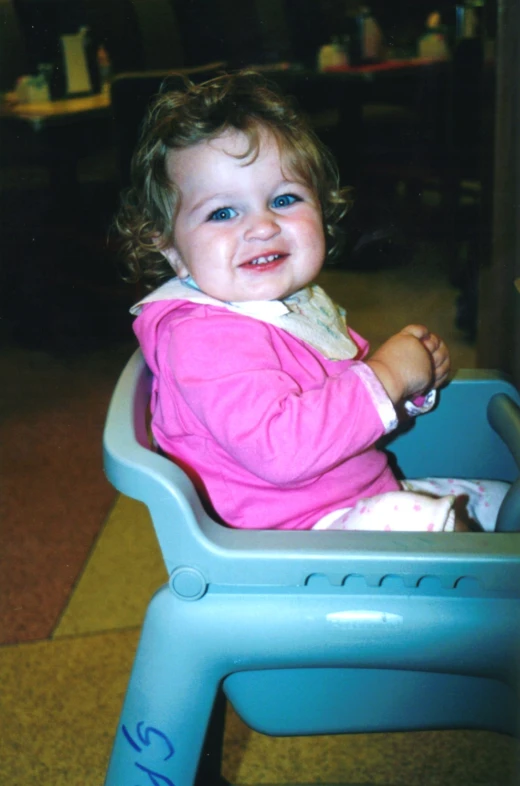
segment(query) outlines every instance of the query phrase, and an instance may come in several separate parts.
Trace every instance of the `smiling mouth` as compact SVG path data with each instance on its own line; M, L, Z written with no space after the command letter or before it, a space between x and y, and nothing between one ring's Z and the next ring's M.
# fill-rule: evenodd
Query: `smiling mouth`
M261 269L265 269L273 267L277 264L285 259L287 255L285 254L268 254L270 255L260 256L242 264L241 267L253 267Z

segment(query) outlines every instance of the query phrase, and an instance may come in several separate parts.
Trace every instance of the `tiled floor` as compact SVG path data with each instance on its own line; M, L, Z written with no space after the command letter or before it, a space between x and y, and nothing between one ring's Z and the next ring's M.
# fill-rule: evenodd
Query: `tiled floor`
M13 331L8 331L1 354L4 377L1 390L3 405L2 534L0 679L3 727L0 746L0 783L12 786L101 786L144 611L151 594L166 576L146 511L140 505L115 494L103 476L101 461L101 432L111 389L134 344L124 330L117 330L110 340L80 341L81 352L72 352L71 341L59 347L36 341L34 324L31 341L22 346ZM396 786L511 786L520 782L515 763L518 751L511 739L485 732L446 732L297 739L267 738L252 732L230 711L226 733L224 775L235 784L333 783ZM350 323L375 344L407 322L422 321L443 334L451 346L455 367L472 367L476 353L454 326L456 290L450 285L435 245L428 245L410 265L376 272L326 271L321 281L348 310ZM56 322L54 330L63 333L63 322Z

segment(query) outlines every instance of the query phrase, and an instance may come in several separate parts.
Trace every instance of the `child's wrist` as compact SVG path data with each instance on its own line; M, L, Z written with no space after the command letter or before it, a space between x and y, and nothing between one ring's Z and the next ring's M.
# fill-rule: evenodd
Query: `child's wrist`
M366 361L368 365L376 376L394 405L398 404L405 397L405 391L396 376L394 372L390 370L386 364L376 358L372 358Z

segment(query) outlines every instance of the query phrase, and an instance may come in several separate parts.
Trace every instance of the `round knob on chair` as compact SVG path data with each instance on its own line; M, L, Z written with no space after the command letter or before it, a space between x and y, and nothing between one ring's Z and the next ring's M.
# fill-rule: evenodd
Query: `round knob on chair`
M200 599L205 593L207 588L207 584L203 575L200 571L195 568L189 567L179 567L173 571L168 582L173 593L182 599L191 601Z

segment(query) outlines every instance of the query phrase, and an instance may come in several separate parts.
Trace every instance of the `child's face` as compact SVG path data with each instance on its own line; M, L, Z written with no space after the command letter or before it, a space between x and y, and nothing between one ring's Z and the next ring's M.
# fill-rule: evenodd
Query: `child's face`
M239 301L283 299L311 282L321 269L325 256L325 239L320 205L316 196L309 187L292 179L294 175L284 169L274 136L262 132L259 153L256 159L239 159L233 156L245 153L249 142L241 132L227 132L219 137L170 154L167 172L180 188L180 205L174 229L175 246L164 252L173 268L181 278L191 275L202 291L222 301Z

